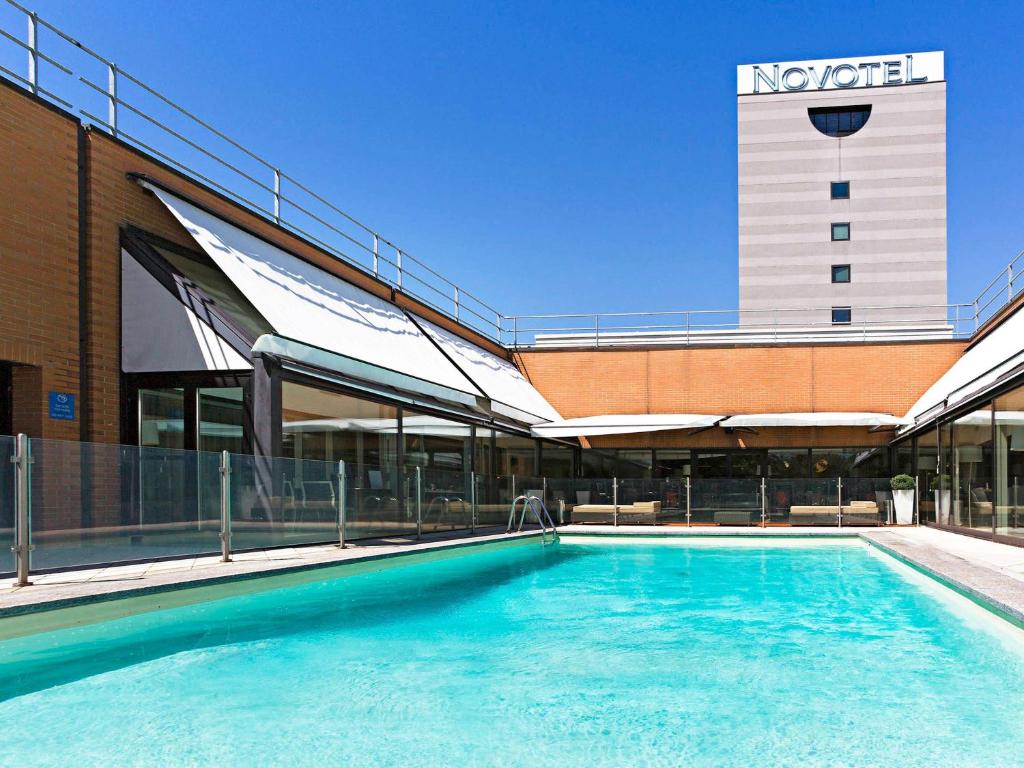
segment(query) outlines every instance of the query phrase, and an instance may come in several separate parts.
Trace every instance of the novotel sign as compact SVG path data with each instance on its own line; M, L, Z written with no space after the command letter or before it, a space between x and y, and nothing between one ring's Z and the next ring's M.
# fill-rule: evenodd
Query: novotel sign
M737 94L742 95L795 92L918 84L944 80L944 53L940 51L829 60L742 65L737 68Z

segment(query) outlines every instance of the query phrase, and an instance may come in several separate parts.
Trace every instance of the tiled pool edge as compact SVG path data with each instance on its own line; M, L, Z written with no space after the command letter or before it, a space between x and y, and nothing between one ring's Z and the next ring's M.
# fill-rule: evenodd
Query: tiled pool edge
M343 568L402 558L412 558L411 562L416 562L426 557L477 547L507 545L541 537L539 530L512 534L494 534L477 537L424 543L382 551L369 550L364 553L354 549L344 550L338 549L339 557L229 573L211 574L188 579L173 578L181 573L168 574L168 581L134 587L124 587L98 592L26 602L0 607L0 620L118 601L261 580L268 580L332 569ZM345 551L356 554L341 555ZM32 590L36 587L22 588Z
M975 604L1019 628L1024 629L1024 586L1017 583L1012 579L989 569L985 569L987 578L1002 582L1000 586L1008 587L1010 591L1019 593L1019 599L1008 601L977 585L973 585L953 572L954 568L943 568L935 562L928 563L903 549L895 542L883 542L870 535L861 535L860 538L865 541L868 545L969 600ZM960 569L967 570L982 570L981 566L974 565L963 560Z

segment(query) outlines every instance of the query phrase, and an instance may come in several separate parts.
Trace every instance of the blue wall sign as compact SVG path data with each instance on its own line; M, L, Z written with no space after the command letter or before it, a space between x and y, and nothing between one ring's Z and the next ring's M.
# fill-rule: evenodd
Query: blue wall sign
M75 420L75 395L67 393L50 391L48 394L49 414L49 419L66 420Z

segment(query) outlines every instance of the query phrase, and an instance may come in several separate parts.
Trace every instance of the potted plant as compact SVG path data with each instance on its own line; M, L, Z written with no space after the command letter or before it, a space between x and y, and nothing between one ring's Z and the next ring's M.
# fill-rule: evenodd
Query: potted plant
M936 515L936 520L939 525L948 525L950 521L951 479L950 475L941 475L936 478L937 480L934 491Z
M913 523L913 512L915 481L910 475L900 474L891 478L890 484L893 494L897 525L908 525Z

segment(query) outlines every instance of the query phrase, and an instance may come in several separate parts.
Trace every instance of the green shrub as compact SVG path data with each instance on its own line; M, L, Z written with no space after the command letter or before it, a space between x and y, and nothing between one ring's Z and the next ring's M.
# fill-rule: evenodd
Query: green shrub
M910 476L905 474L900 474L891 478L890 483L891 490L913 490L915 487L914 479Z

